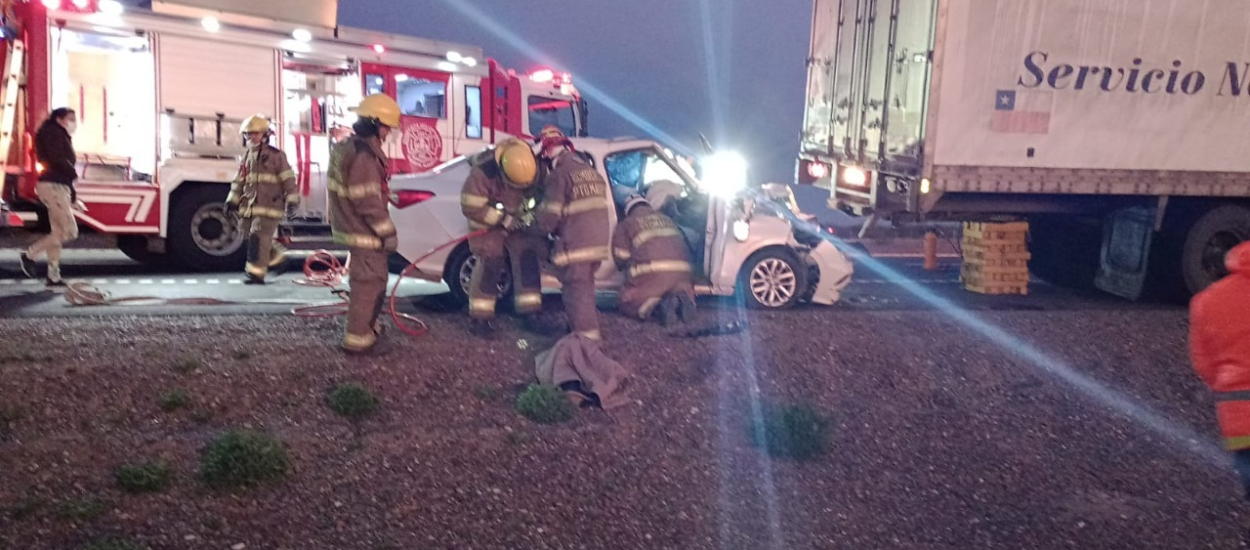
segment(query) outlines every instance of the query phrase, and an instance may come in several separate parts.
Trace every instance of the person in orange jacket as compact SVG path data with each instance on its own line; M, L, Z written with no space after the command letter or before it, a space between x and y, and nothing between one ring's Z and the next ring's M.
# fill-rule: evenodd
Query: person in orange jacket
M1246 498L1250 501L1250 318L1245 313L1250 310L1250 241L1237 246L1228 253L1225 261L1230 274L1194 297L1190 306L1191 335L1190 343L1193 366L1198 375L1215 394L1216 414L1226 449L1233 453L1234 464L1244 488Z

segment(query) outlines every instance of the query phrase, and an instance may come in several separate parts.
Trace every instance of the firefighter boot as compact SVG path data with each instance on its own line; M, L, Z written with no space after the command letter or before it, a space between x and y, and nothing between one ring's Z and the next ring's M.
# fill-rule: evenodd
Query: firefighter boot
M487 340L493 340L495 336L495 328L492 320L486 319L471 319L469 332L476 337Z
M677 296L671 294L664 297L657 309L656 314L662 326L666 327L670 327L676 324L680 302Z
M683 324L694 324L697 312L697 306L695 301L691 295L687 293L680 293L676 295L679 302L678 311L678 317Z

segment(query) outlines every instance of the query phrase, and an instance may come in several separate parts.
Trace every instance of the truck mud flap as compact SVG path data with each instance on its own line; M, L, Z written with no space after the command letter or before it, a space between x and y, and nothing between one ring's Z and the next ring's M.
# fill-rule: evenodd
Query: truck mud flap
M1132 300L1140 298L1145 286L1148 269L1149 254L1153 238L1154 212L1153 208L1134 207L1116 211L1104 220L1104 224L1100 266L1095 279L1095 287L1111 294Z

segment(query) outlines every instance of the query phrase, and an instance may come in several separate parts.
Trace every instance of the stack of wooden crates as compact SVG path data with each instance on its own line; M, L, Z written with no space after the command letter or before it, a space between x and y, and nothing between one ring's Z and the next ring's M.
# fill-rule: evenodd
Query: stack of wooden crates
M1030 256L1027 243L1028 223L1023 221L1006 222L968 222L964 223L962 240L963 260L960 280L967 291L983 294L1012 294L1027 295L1029 278L1028 263Z

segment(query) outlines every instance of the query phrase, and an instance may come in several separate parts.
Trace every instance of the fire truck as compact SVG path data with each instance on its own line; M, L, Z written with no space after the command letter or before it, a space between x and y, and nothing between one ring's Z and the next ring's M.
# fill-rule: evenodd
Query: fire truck
M38 225L40 207L34 191L40 168L33 154L33 133L52 109L64 106L76 109L80 125L74 137L80 178L75 188L88 209L77 214L81 227L116 237L119 250L139 262L169 262L191 270L229 270L243 264L244 240L222 206L244 149L240 128L242 120L260 112L274 121L274 144L284 150L298 175L302 209L286 226L294 235L328 235L327 172L331 145L348 134L355 117L350 110L365 95L382 92L395 98L402 108L402 126L385 145L393 174L420 173L509 136L528 138L550 123L572 135L585 136L587 109L569 75L544 68L524 75L504 69L473 46L338 27L336 0L245 2L238 0L156 0L149 9L131 9L114 0L6 0L3 4L3 73L0 83L0 147L5 175L0 193L0 228L28 228Z

